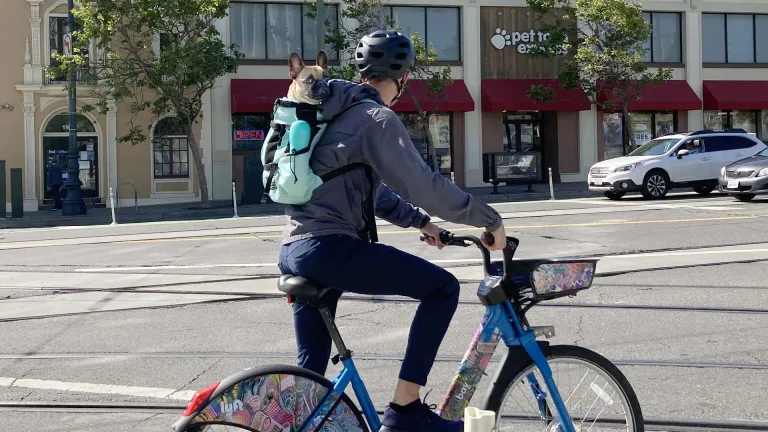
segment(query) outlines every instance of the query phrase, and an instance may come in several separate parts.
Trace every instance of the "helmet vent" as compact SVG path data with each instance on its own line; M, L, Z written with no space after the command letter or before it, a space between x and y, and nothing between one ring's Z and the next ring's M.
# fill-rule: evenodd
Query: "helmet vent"
M380 59L384 57L384 52L372 51L370 52L370 56L376 59Z

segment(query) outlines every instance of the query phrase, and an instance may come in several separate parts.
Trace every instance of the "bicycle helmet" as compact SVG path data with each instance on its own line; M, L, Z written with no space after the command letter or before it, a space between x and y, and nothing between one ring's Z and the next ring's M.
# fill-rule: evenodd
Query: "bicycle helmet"
M370 78L374 77L401 80L415 62L416 56L411 40L403 34L392 30L377 30L363 37L358 44L355 53L355 59L358 71L362 78Z

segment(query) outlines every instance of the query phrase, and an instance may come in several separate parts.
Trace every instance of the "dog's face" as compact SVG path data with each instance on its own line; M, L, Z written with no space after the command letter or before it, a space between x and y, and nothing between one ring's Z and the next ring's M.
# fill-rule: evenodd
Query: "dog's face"
M305 66L300 56L295 53L291 54L289 62L289 66L290 76L293 81L289 88L288 97L299 102L317 105L327 98L330 92L325 75L328 59L326 53L321 50L318 54L316 62L316 66Z

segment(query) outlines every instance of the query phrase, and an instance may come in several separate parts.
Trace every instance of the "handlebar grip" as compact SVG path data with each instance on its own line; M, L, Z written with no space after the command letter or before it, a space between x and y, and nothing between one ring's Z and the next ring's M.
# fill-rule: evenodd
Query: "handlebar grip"
M495 239L492 233L486 231L486 232L483 233L483 240L489 245L493 245L495 240Z

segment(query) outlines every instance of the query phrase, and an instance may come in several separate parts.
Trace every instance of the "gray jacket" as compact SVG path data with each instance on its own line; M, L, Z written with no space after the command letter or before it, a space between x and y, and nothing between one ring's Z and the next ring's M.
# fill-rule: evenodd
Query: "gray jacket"
M367 102L361 103L345 111L353 102L368 98L381 103L378 91L370 85L337 80L330 80L330 97L323 102L322 111L325 119L333 119L313 151L310 168L320 176L350 163L363 162L372 167L376 191L375 213L377 217L403 228L418 227L424 215L408 202L414 203L429 213L450 222L495 230L502 226L502 219L496 211L456 186L439 173L431 171L415 148L404 126L394 112L386 107ZM310 202L301 206L286 206L287 223L283 244L309 237L333 234L345 234L357 237L367 228L364 219L364 202L367 198L369 185L364 169L356 169L339 177L333 178L315 190Z

